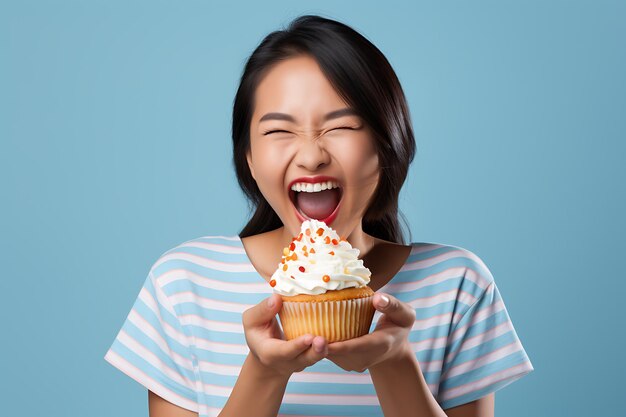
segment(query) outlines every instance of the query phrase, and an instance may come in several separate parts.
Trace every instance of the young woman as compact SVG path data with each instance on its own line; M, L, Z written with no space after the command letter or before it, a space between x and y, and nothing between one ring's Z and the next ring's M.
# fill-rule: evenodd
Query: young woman
M422 242L405 245L398 219L398 196L416 149L405 97L394 71L378 49L349 26L318 16L301 16L285 30L271 33L260 43L247 62L234 103L233 116L234 163L239 183L255 211L244 229L236 236L206 236L187 241L164 253L152 266L140 295L105 359L148 388L151 416L342 416L494 416L494 392L533 370L511 322L490 271L474 253L456 246ZM283 248L299 233L301 222L310 217L324 221L355 246L372 274L369 286L378 294L373 298L376 311L369 335L329 345L323 337L308 334L286 342L276 316L281 307L281 297L272 294L269 280L280 261ZM298 191L294 184L323 184L312 192Z

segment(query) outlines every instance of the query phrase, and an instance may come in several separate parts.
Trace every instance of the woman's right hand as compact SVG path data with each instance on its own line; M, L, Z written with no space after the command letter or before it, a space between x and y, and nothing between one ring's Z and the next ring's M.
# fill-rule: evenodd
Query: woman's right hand
M244 311L242 318L246 341L251 353L269 374L280 375L288 378L295 372L299 372L324 358L328 353L328 344L324 337L306 334L286 342L283 332L278 323L276 316L282 307L282 298L277 294L273 294L258 304ZM273 305L269 305L269 301L273 301Z

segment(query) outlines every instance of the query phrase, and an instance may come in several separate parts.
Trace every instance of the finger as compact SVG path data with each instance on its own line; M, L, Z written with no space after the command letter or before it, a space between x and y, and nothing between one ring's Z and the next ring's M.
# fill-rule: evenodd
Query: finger
M280 295L274 293L254 306L244 311L242 318L243 324L247 327L257 327L265 325L275 317L282 307L282 299Z
M374 306L377 310L382 312L393 322L399 326L404 327L411 327L415 321L415 310L409 305L386 293L376 293L373 300Z
M380 337L380 335L373 333L369 333L362 336L338 342L333 342L328 345L328 349L329 355L338 355L347 354L351 352L358 352L365 348L369 350L376 349L384 342Z
M320 336L316 336L313 340L310 347L304 352L300 355L301 359L300 363L306 366L309 366L319 361L328 355L328 347L329 345L324 337Z
M310 334L306 334L286 342L280 344L274 351L276 355L282 358L291 360L295 358L311 347L314 336Z
M259 344L259 355L265 358L272 363L276 363L287 360L293 360L305 351L310 348L314 336L310 334L305 334L294 339L286 341L273 338L264 339L263 342Z

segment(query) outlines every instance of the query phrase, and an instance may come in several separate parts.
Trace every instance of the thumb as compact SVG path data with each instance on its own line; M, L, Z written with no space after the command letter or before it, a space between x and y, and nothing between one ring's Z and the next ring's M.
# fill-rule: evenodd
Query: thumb
M274 293L256 305L244 312L243 320L248 327L256 327L264 325L272 320L282 307L282 299L279 294Z
M394 323L402 327L409 327L413 325L415 320L415 311L412 307L392 296L385 293L376 293L373 302L375 308L383 313Z
M264 300L265 302L266 311L271 312L272 317L278 313L282 307L282 297L278 294L274 293Z

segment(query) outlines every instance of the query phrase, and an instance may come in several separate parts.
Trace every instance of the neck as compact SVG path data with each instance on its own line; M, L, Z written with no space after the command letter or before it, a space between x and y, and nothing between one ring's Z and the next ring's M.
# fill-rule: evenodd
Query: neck
M359 250L359 258L361 259L365 257L370 251L374 247L376 239L373 237L365 233L362 229L362 224L360 220L358 224L353 230L346 238L351 245Z

